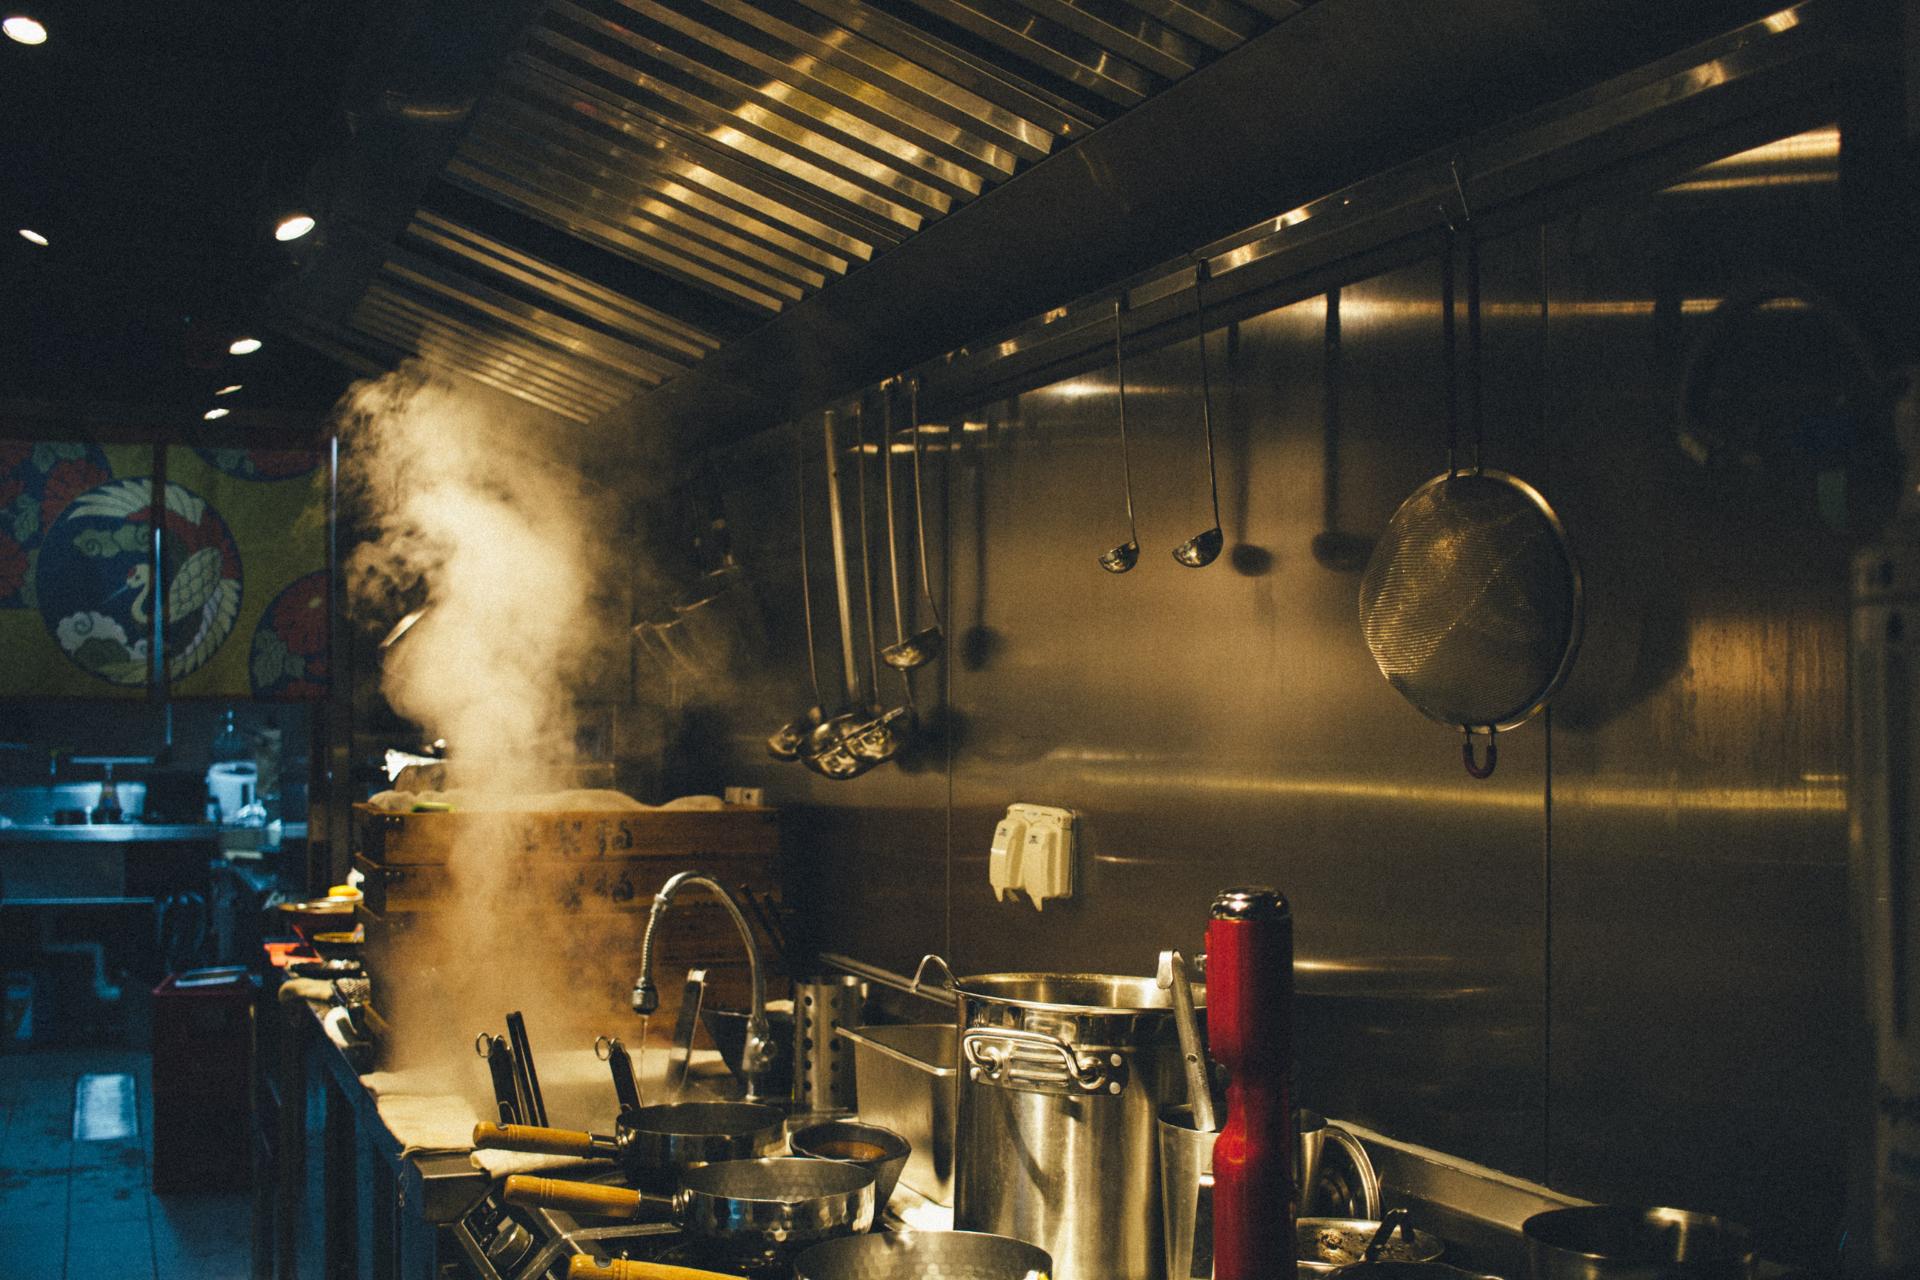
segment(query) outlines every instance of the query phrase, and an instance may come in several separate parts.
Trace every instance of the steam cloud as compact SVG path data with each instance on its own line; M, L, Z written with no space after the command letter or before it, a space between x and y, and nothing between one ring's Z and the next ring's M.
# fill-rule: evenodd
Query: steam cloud
M448 786L498 795L550 790L563 782L554 764L571 762L578 725L575 698L597 646L612 632L604 615L615 514L608 496L592 487L567 453L568 425L474 384L455 384L416 364L350 391L343 424L344 472L369 537L347 561L348 584L356 606L391 614L394 599L424 586L431 609L402 642L386 653L381 687L394 710L448 743Z
M356 616L390 619L424 592L430 610L383 658L381 689L394 710L447 744L447 790L460 792L462 809L526 809L538 794L569 785L579 721L577 696L612 637L626 634L615 577L619 508L572 457L578 429L517 401L417 363L352 389L341 405L342 472L364 539L345 569ZM379 975L396 1028L398 1067L441 1072L488 1115L486 1073L470 1049L477 1030L500 1033L507 1010L525 1009L550 1101L576 1027L619 1028L615 990L627 985L602 939L555 919L566 891L553 864L528 856L504 815L452 850L435 910L407 923L404 962ZM594 1095L608 1095L603 1068ZM582 1123L578 1111L555 1122Z

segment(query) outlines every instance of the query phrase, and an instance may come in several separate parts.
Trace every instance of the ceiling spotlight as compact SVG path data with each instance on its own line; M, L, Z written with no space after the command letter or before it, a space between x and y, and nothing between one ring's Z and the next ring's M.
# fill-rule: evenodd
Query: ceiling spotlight
M242 389L242 384L231 384L218 389L214 394L217 396L226 396L237 392Z
M30 16L16 14L7 16L0 24L0 28L11 40L24 45L39 45L46 42L48 34L44 25Z
M24 239L38 246L47 247L49 242L46 236L30 228L20 228L18 234Z
M230 354L242 356L251 354L260 350L263 344L259 339L251 337L242 337L233 341L229 347Z
M302 212L295 212L287 215L280 220L275 229L275 237L277 241L288 242L301 238L313 230L316 224L314 217Z
M210 409L203 414L203 420L214 421L229 415L230 410L222 407Z

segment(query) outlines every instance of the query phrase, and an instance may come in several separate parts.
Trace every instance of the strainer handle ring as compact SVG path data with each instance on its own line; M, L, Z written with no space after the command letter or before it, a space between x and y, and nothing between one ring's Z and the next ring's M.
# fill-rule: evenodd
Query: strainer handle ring
M1484 780L1493 776L1497 763L1497 742L1492 728L1487 729L1487 742L1484 765L1476 760L1472 728L1464 728L1463 732L1462 755L1464 766L1468 774L1476 779Z

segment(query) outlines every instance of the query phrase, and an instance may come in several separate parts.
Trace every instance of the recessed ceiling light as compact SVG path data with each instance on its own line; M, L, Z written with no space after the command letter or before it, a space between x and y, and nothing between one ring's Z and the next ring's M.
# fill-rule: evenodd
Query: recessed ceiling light
M282 242L293 241L306 235L315 228L315 219L308 214L298 212L287 215L280 220L275 229L275 239Z
M230 410L222 407L210 409L203 414L203 419L210 421L217 420L229 415Z
M38 246L45 247L49 245L47 237L31 228L20 228L18 233L21 237Z
M224 396L232 394L242 389L242 384L231 384L218 389L214 394L217 396Z
M259 339L251 337L243 337L233 341L230 345L229 352L234 355L247 355L259 351L263 344Z
M46 42L48 34L44 25L31 17L17 14L6 17L0 25L6 36L18 43L25 45L39 45Z

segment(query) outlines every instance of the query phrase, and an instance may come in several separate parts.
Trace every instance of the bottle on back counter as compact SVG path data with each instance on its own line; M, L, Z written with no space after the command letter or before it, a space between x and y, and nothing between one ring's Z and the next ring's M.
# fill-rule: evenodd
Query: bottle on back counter
M1293 1173L1294 1121L1291 1081L1293 1050L1293 941L1290 905L1272 888L1246 887L1223 890L1213 901L1207 933L1207 1023L1211 1056L1227 1070L1227 1119L1212 1149L1214 1280L1293 1280L1297 1273L1294 1233L1299 1201Z
M236 724L234 709L230 708L225 711L223 726L211 744L210 761L205 780L208 796L208 820L215 823L228 824L234 822L243 803L250 799L258 777L252 745ZM248 794L243 797L243 787Z

